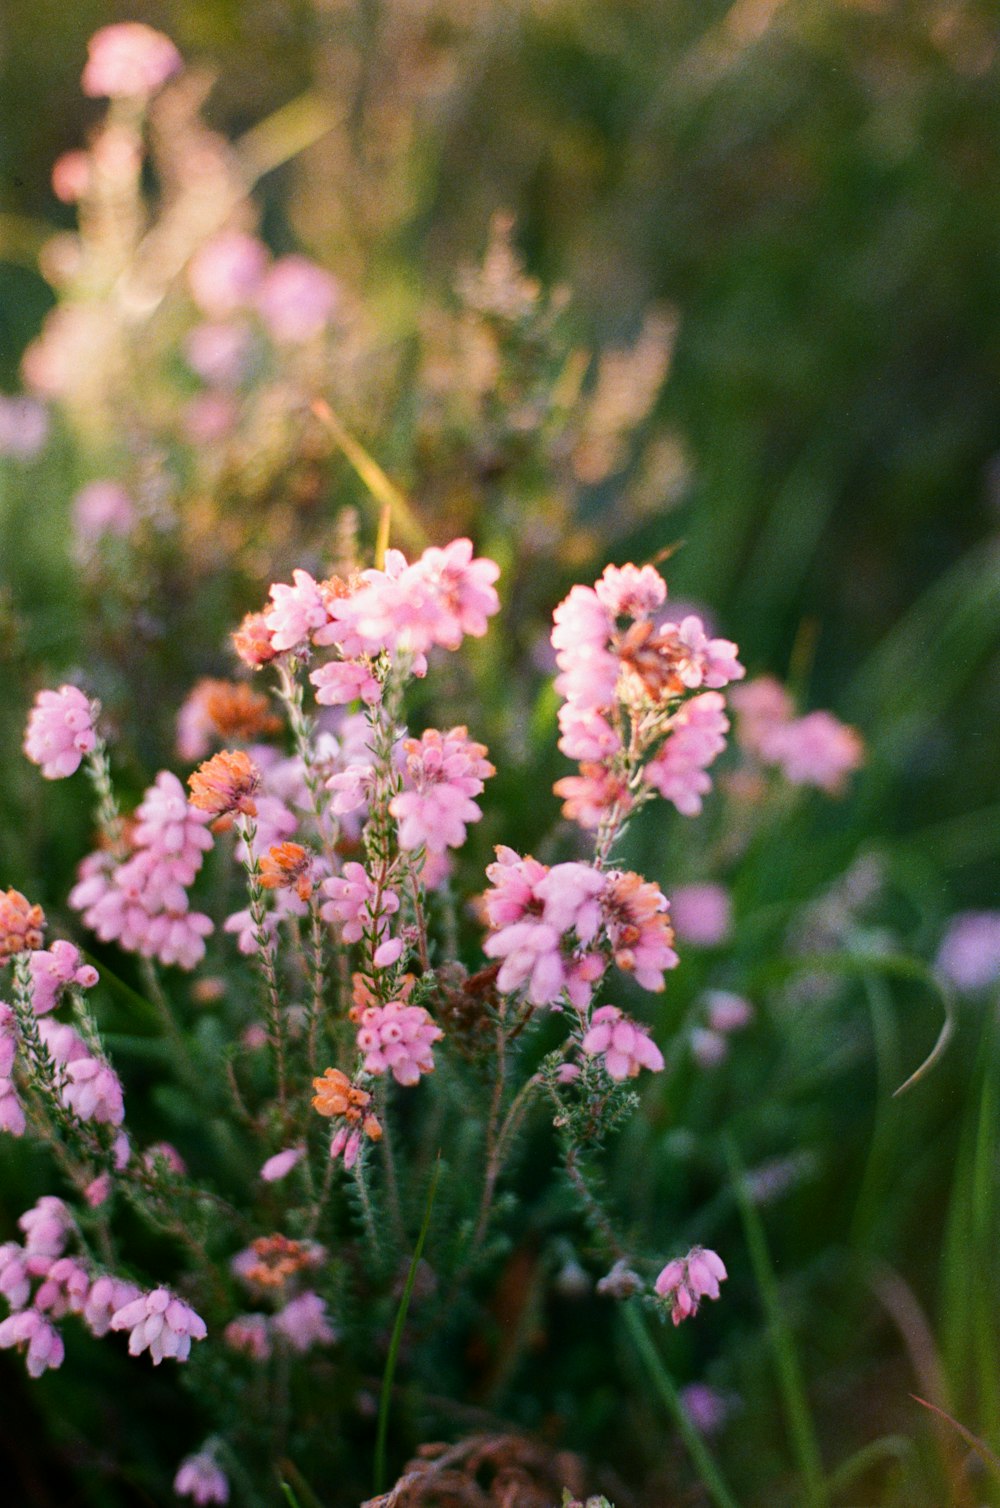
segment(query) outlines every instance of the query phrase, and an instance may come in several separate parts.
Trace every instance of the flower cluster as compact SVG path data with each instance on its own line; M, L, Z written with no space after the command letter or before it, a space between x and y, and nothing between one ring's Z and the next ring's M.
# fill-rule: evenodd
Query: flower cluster
M423 848L438 854L448 847L461 848L466 836L466 825L480 820L482 813L473 798L483 792L485 779L495 773L493 765L485 758L486 746L470 741L466 727L455 727L445 733L429 728L420 739L405 740L404 789L389 803L389 810L399 823L398 839L401 848L408 850Z
M75 686L65 685L56 690L43 690L38 695L28 720L24 741L24 752L33 763L39 765L45 778L56 779L68 777L76 772L83 757L95 748L94 707L84 694Z
M204 1339L207 1333L205 1323L195 1311L165 1288L160 1287L133 1299L115 1312L110 1321L111 1330L129 1330L129 1355L137 1356L147 1349L155 1366L168 1357L182 1362L188 1359L192 1342Z
M552 639L559 671L555 686L565 700L559 714L561 751L581 763L581 775L557 782L556 792L565 798L564 814L587 828L600 828L608 819L620 823L654 788L686 815L696 815L710 783L704 772L721 751L728 726L719 689L744 676L734 643L709 637L700 618L692 614L675 619L665 612L666 584L653 566L608 567L594 587L575 586L555 611Z
M69 895L70 906L83 913L84 922L104 941L116 941L123 949L191 970L205 954L204 938L213 930L209 917L190 910L187 888L193 881L213 840L207 829L208 815L189 807L178 777L163 770L137 810L130 836L131 854L119 863L113 853L100 849L81 862L78 882Z
M589 1027L580 1044L585 1054L602 1057L605 1069L611 1079L620 1081L637 1076L642 1067L657 1073L664 1068L664 1060L662 1054L650 1038L646 1028L628 1019L617 1007L605 1005L592 1012Z
M669 1303L674 1326L697 1314L702 1298L719 1299L719 1284L727 1278L727 1271L721 1258L711 1249L695 1247L684 1258L672 1260L661 1271L655 1280L654 1289L657 1296Z
M630 872L604 871L581 863L563 863L548 868L529 856L523 859L511 849L499 847L497 861L486 870L493 887L484 894L484 911L493 931L483 946L488 957L503 959L496 985L506 994L524 987L533 1005L557 1005L565 992L572 1004L582 1011L589 1004L594 983L602 976L610 959L646 989L662 991L664 971L677 965L666 899L655 885Z
M864 746L859 733L826 711L816 711L796 718L791 697L775 679L765 676L753 680L733 693L731 700L737 715L737 736L743 750L764 765L777 767L791 784L816 787L831 795L840 794L844 789L848 775L860 767L864 756Z
M370 1108L372 1097L370 1093L351 1081L341 1070L327 1067L322 1077L312 1080L315 1093L311 1103L319 1114L338 1122L330 1143L330 1158L342 1157L345 1167L350 1169L356 1161L360 1150L363 1136L374 1142L382 1138L382 1128L377 1117Z
M424 1008L401 1000L390 1000L384 1005L372 1005L360 1012L360 1025L357 1035L358 1050L364 1055L364 1072L377 1076L390 1072L397 1083L408 1087L416 1084L421 1076L434 1071L432 1044L444 1035Z

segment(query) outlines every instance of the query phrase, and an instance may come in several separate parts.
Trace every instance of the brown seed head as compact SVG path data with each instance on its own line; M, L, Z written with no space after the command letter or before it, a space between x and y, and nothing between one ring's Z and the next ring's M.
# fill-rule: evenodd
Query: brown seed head
M222 830L230 825L234 815L240 813L251 817L256 815L257 809L253 798L260 785L261 775L259 768L244 751L223 751L203 763L187 778L190 789L189 803L196 808L207 812L219 820L215 825L216 830Z
M239 628L232 635L233 644L239 659L251 669L258 670L276 658L277 652L273 647L271 632L267 626L263 612L246 614Z

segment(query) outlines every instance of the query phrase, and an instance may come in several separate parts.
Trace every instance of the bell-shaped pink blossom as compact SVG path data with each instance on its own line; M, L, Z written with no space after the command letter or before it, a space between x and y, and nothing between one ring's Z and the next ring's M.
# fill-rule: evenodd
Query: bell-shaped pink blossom
M421 1076L434 1071L432 1044L444 1035L423 1007L406 1004L402 1001L390 1001L384 1005L367 1007L361 1014L361 1023L357 1035L358 1050L364 1054L364 1070L377 1076L389 1071L399 1085L410 1086L416 1084Z
M628 1018L614 1006L606 1005L595 1010L591 1018L590 1026L581 1043L582 1050L590 1056L602 1056L608 1076L617 1081L637 1076L642 1067L657 1073L664 1068L663 1055L650 1038L646 1029Z
M164 1288L157 1288L126 1304L112 1316L110 1329L129 1331L129 1354L136 1357L148 1348L154 1365L168 1357L184 1362L189 1357L192 1340L203 1340L207 1332L204 1322L196 1312Z
M229 1485L228 1480L211 1452L203 1450L185 1459L178 1470L173 1483L173 1490L178 1497L189 1497L201 1508L210 1504L226 1504L229 1500Z
M146 24L135 22L122 22L103 27L92 35L88 43L88 59L81 78L83 93L91 97L129 98L151 95L183 67L181 56L169 38Z
M43 776L48 779L64 778L76 772L84 755L93 750L96 744L93 706L83 692L71 685L64 685L55 691L43 690L37 696L28 721L24 742L24 752L31 761L41 767Z
M325 1302L314 1292L306 1291L286 1304L272 1319L272 1329L288 1343L293 1350L304 1353L310 1350L313 1346L330 1344L336 1340L336 1334L328 1320Z
M672 1322L677 1325L684 1319L697 1313L700 1302L703 1298L715 1299L719 1298L719 1284L727 1278L726 1269L720 1257L710 1249L695 1247L684 1258L673 1260L664 1267L656 1278L654 1286L657 1296L670 1302Z
M45 1370L59 1368L64 1358L64 1348L62 1338L52 1324L34 1309L24 1309L12 1315L0 1324L0 1349L15 1348L26 1351L26 1365L29 1376L37 1379Z

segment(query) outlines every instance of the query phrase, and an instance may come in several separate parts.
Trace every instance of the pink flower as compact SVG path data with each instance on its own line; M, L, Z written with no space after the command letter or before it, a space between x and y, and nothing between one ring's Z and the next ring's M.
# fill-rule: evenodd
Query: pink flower
M183 1361L189 1357L192 1340L203 1340L207 1332L204 1322L192 1309L164 1288L157 1288L127 1303L112 1316L110 1326L111 1330L130 1330L128 1353L136 1357L148 1348L154 1365L158 1365L165 1357Z
M377 938L383 940L388 924L388 917L399 910L399 897L391 890L383 888L380 897L374 882L361 863L350 861L344 865L342 875L324 879L320 889L329 899L321 908L320 914L327 922L340 924L342 940L346 943L357 943L374 927L372 909L378 901L379 919Z
M608 565L594 588L595 594L612 618L626 617L634 619L653 615L663 603L667 594L666 584L653 566L648 565L638 568L631 563L621 567Z
M34 1309L24 1309L0 1323L0 1349L27 1349L26 1365L29 1377L38 1378L45 1370L59 1368L64 1358L64 1349L62 1340L57 1330Z
M256 293L256 307L272 339L281 344L304 344L321 335L329 323L340 297L338 284L331 274L306 258L298 255L288 255L277 260L265 274Z
M66 940L56 940L50 950L36 950L30 954L29 963L32 979L32 1001L35 1012L40 1016L47 1014L57 1007L62 992L67 986L74 985L81 989L91 989L98 981L99 975L94 967L83 963L79 950Z
M719 1284L727 1278L726 1269L720 1257L710 1249L695 1247L682 1259L676 1259L665 1266L656 1278L654 1288L659 1297L670 1301L673 1322L676 1326L684 1319L697 1313L701 1299L706 1297L714 1300L719 1297Z
M256 1361L265 1361L271 1356L271 1345L268 1318L262 1314L253 1313L237 1317L227 1325L223 1334L224 1341L232 1350L245 1355Z
M725 1036L716 1030L695 1027L690 1031L690 1045L693 1058L701 1069L711 1070L719 1066L728 1056L729 1046Z
M468 538L458 538L443 548L427 548L413 568L414 574L425 583L438 609L438 619L434 629L434 643L451 650L458 649L463 636L482 637L487 632L487 619L499 611L499 599L493 583L499 578L500 566L487 557L473 558L473 544Z
M106 1203L112 1192L113 1184L110 1173L104 1172L93 1179L84 1189L84 1197L89 1207L93 1209L99 1208Z
M53 163L51 174L52 189L56 197L65 204L77 203L89 192L91 180L91 157L86 151L75 149L60 154Z
M619 659L608 647L614 627L613 616L593 588L577 584L553 613L554 625L551 638L560 670L555 682L555 689L579 711L602 711L614 703L619 671Z
M29 717L24 742L24 752L31 761L40 766L44 777L50 779L64 778L76 772L83 756L94 749L97 741L93 726L94 709L88 698L75 686L64 685L56 691L44 690L39 693Z
M445 733L430 728L419 738L405 741L406 760L403 791L390 801L389 810L399 823L399 843L402 848L412 850L423 847L432 852L443 852L446 847L459 847L465 842L466 824L479 821L482 813L472 798L483 791L485 779L494 774L494 766L485 758L486 746L470 741L466 727L455 727Z
M664 988L664 971L676 967L679 960L672 946L673 936L666 900L657 886L633 872L612 871L608 874L602 898L606 927L612 946L615 963L622 971L634 974L637 983L648 990L659 991Z
M664 1059L645 1028L629 1020L614 1006L607 1005L599 1008L592 1014L590 1026L581 1043L582 1050L590 1056L603 1056L605 1068L610 1078L618 1081L637 1076L642 1067L657 1072L664 1068Z
M0 1243L0 1292L12 1310L23 1309L31 1297L31 1286L26 1252L15 1242Z
M325 1302L314 1292L306 1291L288 1303L272 1318L272 1328L287 1341L293 1350L304 1353L316 1345L325 1345L336 1341L336 1334L328 1321Z
M562 813L567 819L575 821L586 830L596 830L607 815L616 808L621 817L625 817L635 803L625 782L613 772L599 763L583 762L579 776L564 777L553 784L554 793L564 799Z
M62 1255L69 1235L73 1228L73 1220L68 1208L62 1200L54 1196L42 1196L31 1209L22 1214L18 1221L19 1228L25 1232L25 1250L29 1255L57 1258Z
M60 1319L68 1313L82 1313L89 1292L90 1280L87 1271L73 1257L62 1257L53 1262L34 1295L33 1304L39 1312L46 1313L53 1319Z
M253 236L237 231L229 230L221 232L202 244L191 259L188 268L188 283L195 302L204 314L214 320L225 319L251 303L267 266L268 254L263 244Z
M226 387L236 387L245 373L249 351L250 332L247 325L240 322L213 321L200 324L189 331L185 341L185 355L189 366L205 383Z
M88 548L105 535L123 537L131 533L137 522L136 509L128 493L113 481L99 480L86 485L75 495L72 506L72 522L78 556L85 554Z
M358 1051L364 1054L364 1070L378 1076L390 1070L395 1081L404 1086L416 1085L421 1075L433 1072L434 1064L431 1047L443 1034L423 1007L408 1005L402 1001L395 1000L381 1006L368 1007L361 1014L361 1024L357 1034Z
M706 993L704 1000L709 1027L714 1031L726 1033L742 1030L750 1024L754 1016L754 1007L750 1002L740 995L724 990L711 990Z
M691 1383L680 1389L679 1398L684 1411L698 1432L707 1436L718 1433L726 1421L731 1411L731 1403L717 1390L703 1383Z
M366 661L334 662L326 663L310 674L310 680L316 688L316 700L318 704L330 706L345 705L361 698L368 706L378 705L382 696L382 688Z
M260 1176L264 1181L273 1182L283 1179L301 1160L305 1154L305 1147L300 1146L285 1149L266 1160L260 1171Z
M737 688L730 694L730 702L737 715L737 736L740 746L748 752L771 763L768 752L774 731L791 721L794 715L794 706L788 693L774 677L765 676L756 678Z
M1000 911L963 912L951 920L939 949L935 965L938 972L958 989L971 992L987 989L1000 978Z
M601 973L600 965L578 950L593 942L603 918L599 899L604 893L605 876L591 866L569 863L546 868L530 857L522 859L510 849L498 848L498 860L486 870L495 888L485 893L484 906L488 919L497 930L483 943L486 956L503 959L497 978L498 989L507 994L526 985L528 998L534 1005L557 1004L565 989L580 1010L589 1003L593 979Z
M768 739L766 762L778 764L784 776L791 784L814 786L833 796L843 791L847 776L863 764L864 746L859 734L827 711L815 711L775 729Z
M660 626L659 634L673 640L672 646L676 673L689 689L707 688L718 689L744 677L746 671L737 658L737 646L730 641L718 638L710 639L706 633L703 621L696 614L686 615L678 624L668 620Z
M82 91L90 97L129 97L151 95L183 67L181 56L169 38L145 24L134 22L125 22L107 26L97 31L88 41L88 60L82 75Z
M271 634L272 647L277 651L296 650L307 644L311 632L328 624L329 618L325 601L318 584L308 572L296 568L293 572L293 585L273 584L270 589L271 608L265 612L265 623Z
M0 456L6 456L26 461L34 458L41 450L47 438L49 429L49 418L47 409L34 399L24 396L0 395Z
M178 1497L188 1496L199 1506L210 1504L226 1504L229 1499L229 1483L212 1454L204 1450L184 1459L174 1479L173 1490Z
M729 896L724 887L714 884L693 884L674 888L671 898L671 915L676 936L680 941L703 947L713 947L724 941L729 933L731 909Z
M141 1296L141 1290L133 1284L125 1280L102 1274L91 1285L82 1311L84 1321L94 1336L102 1337L109 1332L113 1314Z
M710 778L703 772L724 749L729 723L724 710L724 699L717 691L707 691L687 701L671 719L668 736L660 751L644 769L644 779L685 816L697 816L702 808L702 799L711 787Z

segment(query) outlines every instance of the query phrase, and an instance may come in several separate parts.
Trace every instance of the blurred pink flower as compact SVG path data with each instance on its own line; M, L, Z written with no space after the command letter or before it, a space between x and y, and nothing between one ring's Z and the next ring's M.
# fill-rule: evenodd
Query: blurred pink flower
M267 266L268 254L266 247L255 237L240 231L226 229L202 244L191 259L187 269L188 283L193 299L203 313L211 320L225 319L251 304Z
M280 258L266 271L256 292L256 307L271 338L282 344L304 344L314 339L326 329L339 301L340 296L338 284L333 276L315 263L300 255L289 255Z
M935 965L938 972L958 989L969 991L985 990L1000 979L1000 910L962 913L951 919L939 949Z
M45 1015L55 1009L65 988L71 984L82 990L92 988L98 981L98 972L92 965L84 964L79 950L70 942L57 939L49 950L39 949L29 955L29 965L32 981L32 1004L37 1016Z
M30 1377L38 1378L45 1370L59 1368L64 1358L64 1346L58 1331L34 1309L26 1309L12 1315L0 1324L0 1349L26 1349L26 1367Z
M313 1291L306 1291L291 1301L272 1318L272 1328L287 1341L294 1351L305 1353L315 1345L325 1345L336 1341L336 1334L328 1321L325 1302Z
M266 1160L260 1171L260 1178L267 1182L275 1182L284 1178L301 1160L305 1154L305 1148L300 1146L285 1149Z
M702 947L714 947L724 941L730 932L731 906L729 894L721 885L707 883L674 887L671 897L671 912L675 933L679 941Z
M100 480L88 484L75 495L72 507L72 519L78 554L106 534L124 536L131 532L137 520L134 504L125 490L113 481Z
M174 1480L173 1489L178 1497L189 1496L200 1508L209 1504L226 1504L229 1499L229 1482L213 1456L204 1450L183 1460Z
M88 58L81 80L83 92L90 97L134 97L152 94L183 67L181 56L169 38L145 24L136 22L123 22L104 27L92 35L88 43Z
M687 701L671 719L667 738L659 751L644 770L644 778L684 816L696 816L702 811L702 797L711 789L711 781L705 771L723 750L729 725L723 697L716 691L706 691Z

